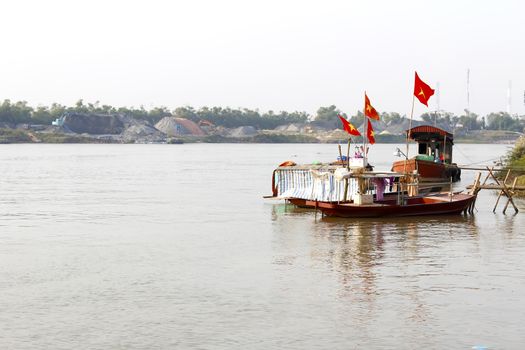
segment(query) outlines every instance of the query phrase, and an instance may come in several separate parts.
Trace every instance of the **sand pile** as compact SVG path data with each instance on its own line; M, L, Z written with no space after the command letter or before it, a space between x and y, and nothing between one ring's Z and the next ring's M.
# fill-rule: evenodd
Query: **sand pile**
M253 136L257 134L257 130L252 126L242 126L231 130L229 134L230 137L246 137Z
M122 133L122 140L126 142L146 143L147 142L160 142L165 140L165 136L163 133L152 127L147 125L133 125L128 128Z
M197 124L190 120L182 118L169 117L165 117L155 124L155 128L170 136L188 135L195 136L203 136L206 134L204 132Z

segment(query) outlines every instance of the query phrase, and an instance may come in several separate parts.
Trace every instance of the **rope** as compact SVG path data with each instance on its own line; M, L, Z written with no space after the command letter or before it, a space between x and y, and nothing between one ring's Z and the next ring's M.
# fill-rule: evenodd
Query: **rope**
M496 157L498 158L494 158L471 163L462 165L463 166L468 166L475 165L487 162L493 162L497 160L501 160L501 157ZM469 159L467 160L471 161L473 160ZM468 158L467 156L466 158ZM491 164L490 166L492 166Z
M462 156L466 158L467 160L472 162L472 159L471 159L462 151L460 147L459 148L457 144L456 143L455 148L458 152L462 154ZM470 163L473 164L477 164L475 163Z

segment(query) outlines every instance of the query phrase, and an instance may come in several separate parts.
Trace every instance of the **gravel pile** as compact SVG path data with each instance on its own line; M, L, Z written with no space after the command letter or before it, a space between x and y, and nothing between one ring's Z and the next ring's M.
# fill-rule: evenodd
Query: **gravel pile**
M165 141L166 137L163 133L156 129L150 126L146 125L133 125L128 128L122 133L122 140L126 142L144 143L153 142L161 142Z
M258 133L256 129L252 126L242 126L231 130L229 134L230 137L247 137L256 135Z

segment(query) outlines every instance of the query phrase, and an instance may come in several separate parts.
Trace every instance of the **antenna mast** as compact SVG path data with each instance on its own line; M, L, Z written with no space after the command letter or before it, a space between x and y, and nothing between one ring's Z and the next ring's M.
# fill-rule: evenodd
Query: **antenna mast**
M436 84L436 101L437 107L434 118L434 127L438 126L437 125L437 121L440 111L440 84L438 81Z
M507 94L507 112L509 115L510 117L511 113L511 98L512 82L513 81L509 80Z
M466 113L468 118L470 114L470 93L469 89L470 81L470 70L468 67L467 72L467 88L466 86L467 92L467 108Z

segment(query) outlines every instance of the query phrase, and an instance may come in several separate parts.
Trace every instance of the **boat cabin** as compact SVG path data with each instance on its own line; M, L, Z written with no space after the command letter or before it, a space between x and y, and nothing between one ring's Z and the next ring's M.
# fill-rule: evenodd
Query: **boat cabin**
M421 125L413 128L407 131L408 137L418 143L418 152L417 159L426 160L448 164L452 164L453 135L450 133L437 127L425 125Z

